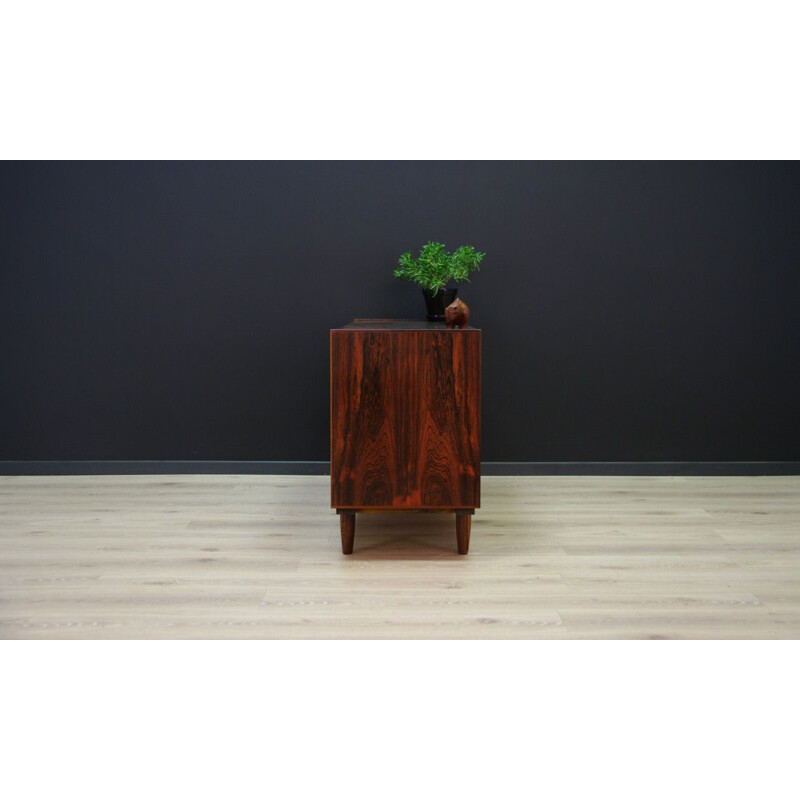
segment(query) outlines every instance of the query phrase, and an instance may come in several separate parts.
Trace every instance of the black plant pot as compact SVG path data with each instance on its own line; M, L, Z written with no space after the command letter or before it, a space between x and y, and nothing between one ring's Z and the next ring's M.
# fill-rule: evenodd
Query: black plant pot
M457 293L457 288L446 288L438 290L435 294L432 290L426 289L422 289L425 300L427 313L427 320L445 322L445 308L455 300Z

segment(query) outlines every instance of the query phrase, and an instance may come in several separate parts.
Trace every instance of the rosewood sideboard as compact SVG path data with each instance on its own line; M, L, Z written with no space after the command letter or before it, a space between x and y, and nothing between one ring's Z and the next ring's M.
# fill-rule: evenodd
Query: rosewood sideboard
M470 327L449 330L444 323L404 320L360 319L330 332L331 401L331 506L339 513L343 554L353 552L356 514L360 512L433 511L455 512L457 549L462 555L468 553L472 515L480 503L481 330Z

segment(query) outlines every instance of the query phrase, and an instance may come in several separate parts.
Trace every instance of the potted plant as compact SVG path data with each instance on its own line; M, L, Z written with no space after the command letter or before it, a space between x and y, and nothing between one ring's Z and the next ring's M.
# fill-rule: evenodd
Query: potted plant
M473 246L462 246L451 253L446 252L445 245L439 242L429 242L421 248L418 258L414 258L409 251L399 257L399 266L394 271L394 277L414 282L421 286L425 298L428 321L445 321L444 309L453 302L457 294L457 287L447 287L448 282L469 281L468 273L478 270L486 253L477 252Z

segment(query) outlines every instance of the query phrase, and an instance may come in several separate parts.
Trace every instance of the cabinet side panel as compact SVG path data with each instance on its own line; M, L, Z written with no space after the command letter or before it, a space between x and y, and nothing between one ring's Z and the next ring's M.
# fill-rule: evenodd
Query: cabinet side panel
M332 506L339 508L476 508L480 505L480 331L423 330L383 331L336 330L331 332L331 464Z

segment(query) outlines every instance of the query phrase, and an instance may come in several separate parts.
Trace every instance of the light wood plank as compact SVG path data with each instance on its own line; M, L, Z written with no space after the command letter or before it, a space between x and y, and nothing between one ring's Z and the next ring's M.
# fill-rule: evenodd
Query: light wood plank
M489 477L482 480L483 507L474 516L469 556L458 556L454 547L452 515L359 515L354 554L342 555L337 515L329 508L330 478L314 476L13 476L0 478L0 638L309 639L583 639L794 639L800 637L800 477Z

